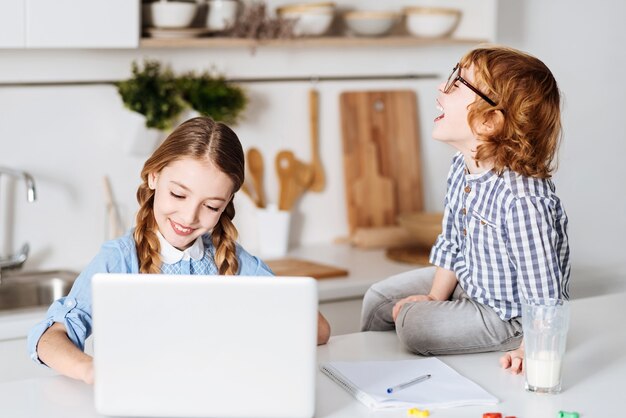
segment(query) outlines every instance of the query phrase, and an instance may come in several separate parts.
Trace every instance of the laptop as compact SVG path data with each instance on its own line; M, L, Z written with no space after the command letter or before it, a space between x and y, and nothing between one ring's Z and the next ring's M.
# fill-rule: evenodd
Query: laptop
M93 301L94 362L95 383L94 392L96 410L101 414L117 416L238 417L294 417L309 418L314 415L315 397L317 322L318 299L316 282L313 278L293 277L267 277L124 274L95 274L92 281Z

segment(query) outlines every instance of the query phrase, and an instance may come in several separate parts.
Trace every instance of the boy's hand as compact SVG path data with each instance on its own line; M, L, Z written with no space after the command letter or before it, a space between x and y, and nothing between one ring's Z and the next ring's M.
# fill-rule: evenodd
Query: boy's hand
M521 374L524 370L523 364L524 354L524 348L523 343L518 349L505 353L500 359L500 364L502 368L507 369L513 374Z
M394 322L395 322L398 315L403 305L408 302L414 302L429 301L436 300L432 296L428 295L412 295L398 301L394 306L392 311L392 315Z

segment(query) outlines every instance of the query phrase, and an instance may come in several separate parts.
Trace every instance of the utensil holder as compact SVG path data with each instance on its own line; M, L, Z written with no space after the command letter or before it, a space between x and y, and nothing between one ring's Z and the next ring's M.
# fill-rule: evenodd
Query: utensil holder
M277 206L273 204L269 204L266 209L257 209L259 249L259 255L263 258L274 258L283 257L287 254L289 241L289 234L291 218L291 211L278 210Z

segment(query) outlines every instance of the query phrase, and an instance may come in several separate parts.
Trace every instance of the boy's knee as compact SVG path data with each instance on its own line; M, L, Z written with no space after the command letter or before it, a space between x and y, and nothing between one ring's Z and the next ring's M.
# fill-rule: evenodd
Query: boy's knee
M363 307L370 305L376 305L382 302L386 301L386 297L378 290L376 284L370 286L366 292L363 298Z
M361 317L361 331L377 331L393 329L393 325L389 306L390 300L376 289L376 285L372 285L366 292L363 299Z
M428 313L427 310L420 309L420 302L409 304L402 309L398 316L396 323L396 331L399 339L404 346L410 351L416 354L425 356L434 355L433 351L440 343L435 330L427 317Z
M397 334L401 342L407 349L413 353L420 355L431 355L428 345L425 340L425 333L418 327L396 327Z

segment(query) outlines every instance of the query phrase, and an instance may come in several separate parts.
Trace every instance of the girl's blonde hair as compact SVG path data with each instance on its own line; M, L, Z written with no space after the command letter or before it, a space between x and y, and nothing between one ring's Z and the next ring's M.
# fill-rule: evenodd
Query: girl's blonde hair
M137 199L140 207L136 217L136 225L134 234L139 262L140 273L160 273L161 264L159 239L156 234L158 228L153 214L154 192L148 185L148 176L152 173L158 173L169 164L182 158L192 158L203 161L209 161L230 178L233 184L233 194L240 188L244 180L244 153L238 137L229 127L222 123L217 123L207 117L196 117L183 123L174 130L145 163L141 173L142 182L137 191ZM235 243L238 233L232 221L235 215L232 197L211 234L212 241L215 248L215 262L220 274L233 275L238 272L239 266Z
M528 177L549 178L555 169L555 157L561 138L560 101L561 97L556 81L547 66L537 58L515 49L501 46L484 46L470 51L460 61L461 67L468 68L473 65L476 87L498 104L493 107L478 97L470 107L468 122L473 129L484 120L496 120L496 130L489 135L477 134L480 141L475 157L477 162L488 160L493 160L495 172L500 173L506 168Z

